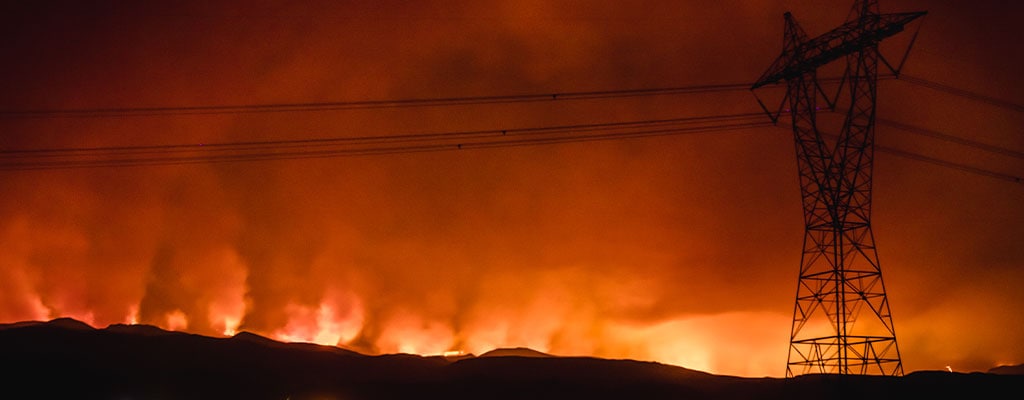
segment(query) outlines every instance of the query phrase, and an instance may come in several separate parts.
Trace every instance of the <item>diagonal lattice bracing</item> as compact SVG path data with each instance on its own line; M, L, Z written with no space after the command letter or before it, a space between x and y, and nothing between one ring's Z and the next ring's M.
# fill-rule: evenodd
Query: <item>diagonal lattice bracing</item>
M805 230L786 372L787 376L814 373L902 375L903 369L871 227L871 193L879 55L877 45L882 39L899 33L906 24L926 13L879 14L876 0L856 0L847 22L826 34L810 39L789 12L785 18L783 51L751 89L784 81L787 89L783 104L790 116L794 135ZM817 68L845 58L845 73L835 100L824 99L827 108L835 108L842 93L848 106L838 136L823 134L819 129L817 95L824 94L816 74ZM781 112L768 115L778 118Z

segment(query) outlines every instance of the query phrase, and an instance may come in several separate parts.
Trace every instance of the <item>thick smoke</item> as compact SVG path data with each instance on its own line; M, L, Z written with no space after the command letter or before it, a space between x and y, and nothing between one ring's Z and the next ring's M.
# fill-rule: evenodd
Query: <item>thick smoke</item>
M0 173L0 322L71 316L97 326L129 322L212 335L232 335L244 329L282 340L338 345L369 353L483 352L498 347L524 346L551 353L656 360L714 372L753 376L782 374L801 240L799 197L791 139L783 130L765 130L546 146L325 159ZM17 34L0 48L13 61L1 66L3 109L239 104L423 98L656 87L751 81L778 55L783 3L730 1L714 7L695 2L495 2L392 3L384 2L332 2L317 7L284 2L243 9L197 2L175 10L142 4L91 10L73 3L13 7L1 21ZM903 159L878 158L876 173L876 232L905 365L912 369L983 369L998 363L1021 363L1020 292L1006 282L1021 282L1021 192L1014 187ZM326 112L0 120L2 149L191 144L512 128L666 118L757 111L748 93L568 102ZM951 103L927 96L915 110L883 97L880 112L907 116L924 125L936 113L948 127L975 124L943 113ZM805 5L794 11L814 33L842 20L829 6ZM1004 133L1024 120L1000 114L983 121L993 143L1022 148ZM953 35L925 30L918 45L937 52ZM935 6L932 27L954 21L953 6ZM914 145L911 138L879 135L890 145ZM998 164L1021 172L1019 160ZM921 63L943 61L925 52ZM892 4L908 11L921 4ZM923 75L928 65L910 64Z

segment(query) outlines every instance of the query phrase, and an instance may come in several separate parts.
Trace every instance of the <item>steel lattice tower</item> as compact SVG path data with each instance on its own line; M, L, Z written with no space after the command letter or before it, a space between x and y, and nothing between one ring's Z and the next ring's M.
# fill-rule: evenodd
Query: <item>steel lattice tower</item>
M877 0L857 0L845 24L811 40L790 14L786 12L783 52L753 86L751 90L785 81L786 95L782 103L790 115L795 142L805 230L786 372L787 377L808 373L903 375L903 369L888 301L883 282L870 221L878 64L880 59L878 44L881 40L901 32L906 24L926 13L879 14ZM818 68L844 57L847 64L835 99L842 93L845 117L837 136L819 131L817 94L825 92L817 77ZM835 109L838 104L825 97L826 108ZM776 121L783 110L781 105L778 113L770 113Z

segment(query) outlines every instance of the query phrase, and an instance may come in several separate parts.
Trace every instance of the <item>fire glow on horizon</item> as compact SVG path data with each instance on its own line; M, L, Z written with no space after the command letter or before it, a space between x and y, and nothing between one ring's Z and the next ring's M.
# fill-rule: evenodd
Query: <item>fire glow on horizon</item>
M336 345L367 353L476 354L503 347L526 347L552 354L652 360L720 374L767 377L783 375L803 231L791 134L780 128L542 146L280 161L0 172L0 323L71 317L99 328L116 323L146 324L216 337L247 331L279 340ZM184 2L179 9L145 1L98 11L72 1L49 8L28 1L0 14L0 22L14 33L0 47L12 62L0 63L0 110L117 108L130 106L271 104L370 99L404 99L666 87L753 81L779 53L783 11L792 10L812 36L844 18L831 3L730 0L719 4L679 1L613 2L491 0L428 2L261 2L241 11L227 2ZM1024 362L1024 324L1018 311L1024 305L1023 191L1011 184L879 153L874 176L874 229L905 368L968 371ZM0 150L224 143L529 128L759 112L749 92L464 106L101 118L0 118ZM1007 54L999 42L1021 26L1005 1L964 5L892 0L880 4L886 11L929 10L929 17L906 67L911 73L1023 104L1024 54ZM1024 149L1024 116L891 80L879 84L879 116L1013 149ZM878 131L878 143L1021 175L1021 159L983 154L891 129Z

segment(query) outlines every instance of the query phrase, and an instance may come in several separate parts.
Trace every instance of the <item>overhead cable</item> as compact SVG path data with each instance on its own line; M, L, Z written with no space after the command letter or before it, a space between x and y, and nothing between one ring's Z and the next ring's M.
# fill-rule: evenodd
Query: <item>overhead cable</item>
M25 149L0 151L0 170L23 170L208 163L350 156L535 145L673 135L741 129L770 126L760 113L740 114L623 122L527 128L418 134L263 141L225 142L206 144L170 144L166 145Z

